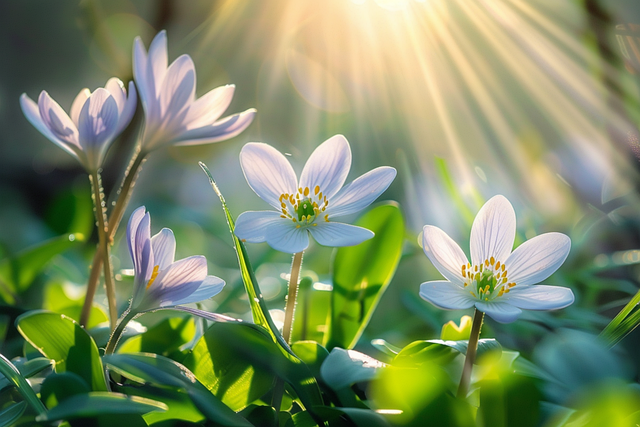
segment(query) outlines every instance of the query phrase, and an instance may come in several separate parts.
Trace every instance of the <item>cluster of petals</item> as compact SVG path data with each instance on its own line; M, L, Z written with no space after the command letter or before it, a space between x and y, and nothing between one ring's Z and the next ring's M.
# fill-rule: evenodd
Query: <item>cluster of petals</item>
M172 230L165 228L152 237L150 233L150 215L143 206L134 211L130 218L127 229L127 240L134 267L134 281L133 296L130 306L130 310L138 312L198 302L209 298L219 293L224 286L225 282L216 276L207 275L207 262L205 256L192 256L174 262L176 243Z
M296 253L305 250L309 244L309 232L320 245L335 247L355 245L373 237L374 233L364 228L338 222L334 222L334 218L358 212L369 205L384 192L396 176L396 169L385 166L376 168L361 176L343 188L351 163L351 153L349 143L343 135L335 135L316 148L304 166L299 182L291 165L284 155L268 144L260 143L249 143L244 146L240 154L240 161L246 180L255 193L275 209L271 211L250 211L240 214L235 225L235 234L244 241L253 243L266 242L274 249L288 253Z
M134 77L145 113L145 127L142 145L142 149L148 151L167 145L192 145L216 142L228 139L241 133L252 121L256 112L254 108L244 112L219 119L232 101L235 85L229 85L218 87L199 98L195 98L196 76L195 67L190 55L183 54L168 66L167 40L166 31L161 31L153 40L147 52L140 38L136 38L133 51Z
M90 172L98 170L102 165L106 154L112 142L126 127L130 122L135 111L137 100L135 86L130 81L128 94L122 82L116 78L111 78L106 84L104 88L99 88L92 92L88 89L82 89L73 102L69 115L52 99L46 91L41 92L37 104L25 94L21 96L20 101L23 112L31 124L50 140L78 159L85 169Z
M423 250L436 268L447 280L432 281L421 284L419 296L442 309L465 309L475 307L502 324L517 320L523 309L536 310L552 310L564 308L573 303L574 295L569 288L536 284L546 279L562 265L569 253L571 244L569 237L561 233L552 232L539 235L525 242L512 252L516 230L516 219L513 207L504 196L499 195L492 198L481 208L472 225L470 244L471 263L461 249L443 230L427 224L423 230Z

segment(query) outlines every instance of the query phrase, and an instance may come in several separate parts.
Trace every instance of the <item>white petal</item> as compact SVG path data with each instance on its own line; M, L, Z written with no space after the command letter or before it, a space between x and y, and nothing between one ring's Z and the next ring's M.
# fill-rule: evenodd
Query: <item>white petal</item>
M156 306L160 307L170 305L175 305L174 302L182 300L193 294L207 276L207 269L206 258L203 256L193 256L178 261L172 264L166 269L161 271L156 278L147 291L142 305L141 310Z
M173 302L173 305L182 305L202 301L210 298L218 294L223 288L225 284L225 281L215 276L206 276L204 281L200 285L192 294L182 299Z
M514 210L509 201L503 195L498 195L488 200L478 213L473 223L471 232L470 249L471 257L473 265L478 265L489 259L493 256L496 261L504 262L511 252L514 243L516 228L516 218Z
M273 248L279 251L287 253L296 253L305 250L309 244L308 234L306 230L302 228L296 228L293 222L284 221L282 222L273 223L267 230L266 242Z
M359 177L341 190L330 200L330 204L325 213L332 217L351 214L360 211L369 205L381 195L388 187L396 176L396 169L385 166L374 169Z
M137 230L142 219L145 215L146 210L144 206L139 206L131 215L127 227L127 241L130 254L135 266L136 262L135 241Z
M25 94L22 94L20 98L20 102L23 113L29 122L41 133L47 138L54 143L72 155L82 163L84 158L81 148L77 144L61 140L52 133L43 121L40 115L40 111L37 104Z
M85 103L80 113L78 130L80 143L87 157L89 168L93 170L101 166L105 154L114 138L114 134L117 128L118 120L118 111L116 102L107 90L100 88L91 94L89 98Z
M421 284L419 295L423 298L439 308L446 309L466 309L474 306L476 300L466 289L448 281L429 281Z
M129 82L129 87L128 96L123 107L119 112L118 125L115 135L119 135L129 124L134 116L137 105L137 95L135 86L133 81Z
M149 115L153 113L150 109L150 104L155 104L156 95L155 90L155 84L153 81L149 81L147 74L147 66L148 62L147 53L139 36L134 40L133 59L133 69L134 79L138 88L140 98L147 117L145 117L145 121L149 120Z
M464 281L461 270L463 265L467 265L468 261L464 253L457 243L456 243L442 230L434 226L426 225L423 229L423 250L427 256L436 268L445 278L454 283L462 285Z
M80 112L86 101L90 97L91 93L90 89L84 88L86 89L81 90L74 100L71 107L70 113L70 117L72 121L77 127L79 122L79 118Z
M319 221L316 223L319 225L309 227L308 230L319 244L324 246L335 247L351 246L359 244L374 237L374 233L367 229L360 227L347 224L332 222Z
M127 99L126 92L124 85L121 80L115 77L111 77L107 82L104 87L112 96L116 102L118 109L119 114L123 110Z
M539 285L533 286L516 286L507 294L503 298L512 305L522 309L537 310L554 310L564 308L572 304L575 298L571 289L563 287Z
M188 114L185 121L189 129L192 129L213 124L226 110L232 101L235 89L235 85L227 85L213 89L195 101L190 105Z
M160 85L163 81L167 72L168 64L168 52L166 31L162 29L156 36L151 43L148 51L147 77L150 78L149 82L154 85L152 86L157 97L160 92Z
M198 145L219 142L235 137L247 128L253 120L256 114L256 109L249 109L241 113L226 117L212 124L188 130L175 137L173 144L177 146L192 145Z
M295 194L297 190L297 181L295 173L292 167L288 161L279 151L267 144L261 143L248 143L242 149L240 155L240 161L244 175L249 185L257 195L274 207L280 211L281 205L279 198L282 194Z
M38 100L38 105L41 117L44 123L51 132L59 139L75 145L80 146L78 140L78 132L76 127L64 110L50 97L46 91L42 91Z
M501 301L495 301L491 302L476 302L475 306L478 310L482 311L499 323L510 323L516 320L520 315L522 311L518 308L509 304L509 303Z
M300 179L300 186L303 188L308 187L312 192L317 185L326 197L330 198L338 192L344 183L348 174L351 164L351 152L348 142L344 136L340 135L335 135L316 148L307 161L303 169Z
M538 283L546 279L560 267L568 256L571 246L571 242L569 237L561 233L552 232L543 234L535 237L527 241L518 247L508 258L505 263L508 273L508 278L510 282L514 282L518 285L530 285Z
M237 219L235 223L234 234L240 239L246 242L255 243L265 242L266 240L267 229L275 223L283 221L293 222L289 219L281 218L279 212L269 211L248 211L241 214Z
M154 263L159 266L159 270L163 270L173 263L175 256L176 244L174 234L169 228L163 228L162 230L151 238L151 242L154 258Z
M175 118L193 101L195 94L196 75L194 63L188 55L180 55L169 67L167 71L159 93L159 98L162 117ZM174 122L172 126L178 125ZM183 117L180 122L184 119Z

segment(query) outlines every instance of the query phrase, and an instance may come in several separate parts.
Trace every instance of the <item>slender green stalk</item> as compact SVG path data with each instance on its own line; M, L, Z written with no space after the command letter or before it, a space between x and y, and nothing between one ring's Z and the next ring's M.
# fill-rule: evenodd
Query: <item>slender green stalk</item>
M146 159L148 153L141 151L139 146L134 153L126 172L121 186L119 190L117 199L108 221L108 230L107 234L109 245L111 245L130 199L131 193L140 170ZM94 256L87 287L87 291L80 318L80 325L85 326L88 321L99 278L103 257L102 252L103 248L99 245Z
M113 354L122 335L128 323L136 317L139 313L127 310L123 314L116 327L111 334L105 350L105 355Z
M618 342L628 333L638 325L631 325L631 330L629 330L629 324L628 320L631 313L638 304L640 304L640 290L636 294L604 329L600 334L600 337L604 338L610 347L614 346ZM624 324L624 328L620 327Z
M95 216L96 216L99 238L99 245L102 249L103 272L105 279L105 285L108 303L109 318L111 330L115 329L117 318L117 305L115 291L115 286L112 274L110 259L110 246L107 238L108 228L106 217L106 210L100 178L98 171L93 171L90 176L90 180L92 184Z
M465 361L461 378L457 394L457 397L463 399L467 396L469 389L471 375L476 356L479 338L484 316L484 312L475 309L471 333L469 339Z

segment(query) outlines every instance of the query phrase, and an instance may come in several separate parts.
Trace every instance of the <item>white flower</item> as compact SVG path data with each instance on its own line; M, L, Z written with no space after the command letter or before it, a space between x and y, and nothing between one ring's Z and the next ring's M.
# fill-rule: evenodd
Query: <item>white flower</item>
M131 256L133 260L135 276L133 296L130 307L133 311L138 312L202 301L219 293L225 285L224 281L216 276L207 276L207 263L204 256L192 256L174 262L176 245L173 233L170 229L164 228L151 238L150 231L150 217L143 206L134 211L131 216L127 228L127 240Z
M242 240L254 243L266 241L271 247L282 252L295 253L303 251L309 246L308 232L322 245L336 247L355 245L373 237L374 233L364 228L332 221L337 217L357 212L369 205L387 188L396 176L396 170L391 167L379 167L361 176L343 188L351 163L351 152L346 137L337 134L323 143L311 154L303 169L299 182L291 165L282 153L269 145L261 143L250 143L245 145L240 154L240 161L247 182L257 195L270 204L277 211L247 211L239 216L235 225L235 234Z
M169 145L191 145L211 143L229 139L241 133L252 121L256 112L254 108L238 114L219 119L232 101L235 85L229 85L216 88L199 98L195 99L196 75L194 64L189 55L182 55L168 66L167 40L166 31L161 31L153 40L147 53L140 38L135 39L133 52L134 76L145 113L145 127L142 145L142 149L148 152L159 147Z
M441 309L466 309L474 306L499 322L508 323L517 319L522 309L539 310L552 310L566 307L573 303L574 295L569 288L543 285L531 286L546 279L562 265L568 255L571 244L569 237L561 233L546 233L528 240L512 252L516 229L515 213L511 204L504 196L499 195L490 199L477 214L472 227L470 244L471 263L460 247L443 230L427 224L423 230L423 247L425 253L437 269L447 280L426 282L420 286L420 296Z
M135 87L133 82L129 82L129 95L120 80L112 77L106 84L104 88L98 88L93 93L88 89L84 89L78 94L73 103L70 112L70 116L52 99L46 91L41 92L37 104L25 94L21 96L20 101L23 112L30 123L36 127L44 136L77 158L87 171L95 171L101 167L108 149L115 138L124 130L131 120L135 111L137 101Z

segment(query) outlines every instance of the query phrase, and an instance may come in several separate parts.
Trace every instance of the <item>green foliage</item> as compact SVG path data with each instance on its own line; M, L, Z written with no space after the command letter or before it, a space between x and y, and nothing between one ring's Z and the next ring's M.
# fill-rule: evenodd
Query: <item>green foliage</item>
M50 375L46 378L41 387L41 398L45 405L50 409L56 406L61 402L72 396L80 394L86 394L91 391L88 384L79 376L71 372L62 372L64 373Z
M432 362L445 363L450 361L459 354L466 354L468 346L468 341L425 340L413 342L402 349L395 357L393 364L397 366L412 366L419 365L426 362ZM486 356L490 354L495 357L499 357L502 352L502 346L494 339L480 339L478 343L476 363L480 363Z
M139 352L154 353L168 357L186 343L191 341L195 337L196 328L195 323L192 317L174 317L165 319L145 332L129 339L118 348L118 353L135 353Z
M14 425L14 422L18 420L22 415L25 411L27 404L26 402L20 402L11 405L4 409L0 411L0 427L8 427Z
M375 233L375 237L356 246L338 248L334 259L333 272L333 291L331 295L331 306L329 328L325 340L325 346L330 349L336 347L353 348L365 329L377 305L393 277L401 256L404 236L404 222L400 208L396 203L388 202L369 211L358 220L356 225L369 229Z
M98 349L94 341L81 326L68 317L59 314L41 311L33 311L21 315L16 321L18 330L28 342L36 348L46 357L54 360L55 372L60 373L68 371L77 374L87 382L93 391L107 391L103 368Z
M16 387L21 395L37 414L42 414L46 412L46 409L32 389L29 384L14 365L0 353L0 373Z
M324 361L321 368L321 375L326 384L335 390L343 389L359 382L370 381L377 377L379 370L385 366L385 364L362 353L352 350L346 350L339 348L334 348L329 355Z
M311 340L322 343L324 340L330 307L332 292L328 289L331 287L316 289L314 286L314 280L310 277L303 277L299 283L292 334L291 338L293 342Z
M75 299L70 297L65 290L65 284L58 281L52 281L47 284L45 289L43 309L62 314L76 321L80 321L80 316L84 299L82 297ZM108 318L106 312L98 304L93 304L91 308L90 315L85 328L90 329L102 323L108 322Z

